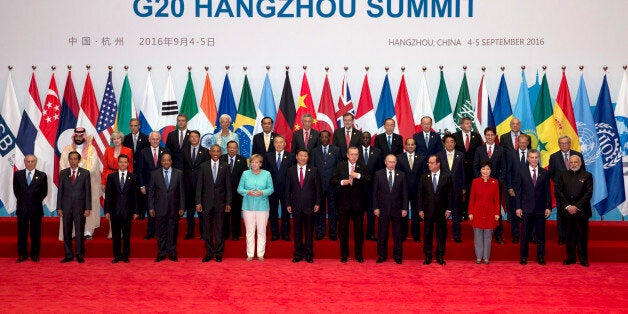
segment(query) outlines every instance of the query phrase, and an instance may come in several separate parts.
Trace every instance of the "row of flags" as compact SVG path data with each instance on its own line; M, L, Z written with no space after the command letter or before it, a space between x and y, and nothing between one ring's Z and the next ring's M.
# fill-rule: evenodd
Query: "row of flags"
M420 121L425 115L434 119L433 129L441 133L458 131L461 117L473 117L473 128L483 135L484 128L488 126L496 127L499 135L510 131L510 121L515 117L520 119L523 133L531 135L533 146L541 151L542 165L547 165L551 153L558 151L558 137L564 135L571 136L573 149L582 151L588 169L597 178L592 202L602 216L619 205L623 215L628 215L628 206L625 201L625 188L628 184L622 165L628 163L628 82L625 71L614 112L605 74L593 115L591 109L584 79L581 74L576 100L572 102L564 70L556 98L552 100L546 75L529 87L523 70L516 103L513 110L504 73L502 74L493 103L487 91L484 73L480 81L477 99L471 99L465 70L453 111L442 69L435 103L431 103L425 73L422 76L415 105L411 104L407 84L403 73L395 100L387 73L384 79L376 108L373 101L366 72L356 106L353 101L346 74L343 79L338 100L334 103L328 77L326 73L318 108L314 103L306 72L303 73L299 97L295 105L288 70L277 107L268 73L265 77L259 102L255 104L246 72L237 107L228 72L217 104L209 74L205 74L202 96L198 102L190 70L180 106L177 100L169 71L161 103L157 102L149 69L141 105L136 107L127 74L117 99L110 69L104 93L99 106L89 71L85 80L81 102L77 98L70 70L68 74L63 95L59 97L54 72L51 77L48 90L42 105L34 72L31 77L28 98L20 111L10 72L0 113L0 154L2 158L0 177L4 187L11 187L11 172L23 167L23 156L31 153L39 157L38 168L54 175L46 204L51 211L55 206L60 150L71 141L71 135L75 126L85 127L92 143L101 159L110 142L110 136L114 129L129 134L129 120L136 117L141 120L141 132L160 131L164 139L168 132L175 129L177 113L185 113L189 120L188 128L199 130L203 146L211 145L211 135L219 130L219 117L224 114L229 115L232 121L231 129L238 134L240 141L240 153L246 157L250 156L253 134L261 132L261 119L267 115L275 120L275 132L285 135L289 151L293 131L301 128L301 118L305 113L314 116L313 129L331 131L342 126L342 115L349 112L355 115L355 126L374 135L382 133L385 119L392 118L396 121L396 131L406 139L421 130ZM9 213L15 211L15 201L10 188L2 188L0 198Z

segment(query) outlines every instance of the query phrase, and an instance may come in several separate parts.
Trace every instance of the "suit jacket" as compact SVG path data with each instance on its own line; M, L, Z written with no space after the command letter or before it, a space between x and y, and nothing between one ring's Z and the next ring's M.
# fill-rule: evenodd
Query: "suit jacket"
M282 160L281 167L277 170L277 152L270 152L266 154L263 165L265 170L269 171L273 180L274 190L274 195L279 195L277 196L283 197L285 192L285 186L287 170L296 163L295 155L285 150L282 154Z
M461 151L454 150L454 154L453 163L451 170L450 169L448 160L446 150L444 150L436 155L441 159L441 173L446 173L451 175L452 179L453 187L453 191L454 195L462 195L465 188L465 184L466 174L464 170L466 166L464 164L464 155Z
M574 205L583 212L586 217L592 217L592 211L590 201L592 197L593 189L593 181L592 174L581 168L580 170L576 171L569 170L562 173L559 179L556 183L556 197L562 205L558 206L558 211L566 211L565 207L569 205Z
M506 176L506 189L514 189L514 183L517 176L520 168L527 168L529 164L526 157L526 162L522 165L520 161L520 156L518 150L514 150L510 151L507 151L506 156L507 160L506 165L507 169ZM527 158L527 154L528 150L526 153Z
M439 133L435 132L430 132L430 137L429 142L427 147L423 135L423 131L415 133L413 137L416 143L416 149L415 153L425 156L427 158L438 153L444 149L441 137ZM424 168L425 171L427 171L427 164Z
M179 142L179 137L178 132L180 130L176 129L168 134L166 143L166 147L169 151L172 157L172 167L181 170L183 167L183 150L185 147L190 145L189 138L189 133L190 129L186 130L186 134L185 134L182 147L180 149Z
M375 138L373 146L381 150L384 160L387 155L392 154L396 156L403 153L403 148L404 144L403 141L402 136L396 133L392 133L391 145L391 149L388 148L387 136L386 132L382 134L378 134Z
M548 171L539 166L537 169L537 181L536 186L533 184L532 177L530 173L529 167L524 167L520 168L514 183L514 188L516 196L515 201L516 209L522 209L524 214L540 214L545 212L545 209L551 209L550 182Z
M131 219L133 215L138 213L138 202L137 198L139 191L139 184L136 175L127 171L124 186L120 188L120 178L119 173L117 170L116 172L110 173L107 179L105 190L104 210L105 214L109 213L113 217L121 217L125 219Z
M502 134L499 138L499 145L506 149L506 151L515 151L514 145L513 144L511 135L511 131L508 132L504 134ZM531 149L531 142L528 146L528 149ZM524 132L520 132L520 134L525 134Z
M134 173L137 173L137 166L142 150L147 147L150 147L148 136L144 133L138 132L137 144L134 150L132 133L125 135L123 141L123 146L130 148L133 152L133 165Z
M334 130L332 145L339 147L341 157L343 160L347 160L347 151L348 147L347 147L345 138L346 132L344 127ZM350 140L350 146L360 147L362 132L353 127Z
M185 209L185 198L183 174L181 170L171 167L170 168L170 184L167 189L163 172L163 171L160 167L152 172L150 182L148 188L148 210L155 210L157 217L161 217L174 218L179 217L178 211Z
M43 201L47 195L48 191L47 177L46 173L35 169L31 178L31 184L27 186L26 170L22 169L14 173L13 178L13 191L17 201L17 206L16 215L19 217L43 216Z
M476 178L480 176L480 165L483 161L490 160L492 166L491 177L497 179L501 183L505 182L506 178L506 173L507 169L506 162L506 150L501 146L493 144L493 148L492 155L489 159L488 154L487 147L486 143L476 150L473 165L474 174Z
M217 211L224 211L226 205L231 205L232 201L232 187L231 176L229 172L229 165L219 161L218 167L218 171L216 175L216 183L213 178L212 160L204 162L201 166L200 173L196 186L196 204L202 205L203 211L206 212L213 208Z
M194 208L196 204L195 199L196 186L201 164L210 159L209 150L199 144L194 162L192 160L192 149L191 145L185 146L182 151L183 165L182 169L184 177L186 196L186 208Z
M355 167L354 172L360 173L361 177L353 180L353 185L347 185L341 186L341 181L344 180L349 179L349 165L348 161L341 161L334 171L330 183L337 188L335 199L337 208L341 209L350 207L350 204L356 203L361 207L362 202L364 197L367 197L366 192L364 187L370 185L372 181L371 176L366 167L357 160Z
M314 205L321 205L321 197L322 191L319 172L316 167L308 166L304 172L304 180L303 187L300 186L299 179L299 165L294 165L288 169L287 173L285 194L286 198L286 206L291 206L293 211L299 211L306 214L309 214L313 213Z
M323 154L323 149L320 145L311 152L311 165L317 168L321 179L321 184L323 192L329 193L333 193L335 191L335 187L329 183L331 179L334 171L341 160L339 148L332 145L328 145L327 154L325 157Z
M274 139L278 134L274 132L271 132L270 140L268 150L266 150L264 140L264 133L263 132L253 135L252 154L261 154L259 155L264 156L269 152L273 152L275 151L274 144Z
M57 210L61 209L64 215L70 215L77 212L82 214L86 210L91 210L91 189L90 174L88 170L78 167L75 182L73 185L71 177L72 172L71 168L65 168L60 172L57 196Z
M157 169L161 168L161 159L164 153L169 153L168 149L161 147L158 148L158 154L157 167L155 165L152 153L152 147L148 146L150 147L145 148L140 152L140 156L137 163L138 167L136 170L138 177L140 187L147 187L148 185L153 171Z
M369 147L368 151L369 155L368 162L369 163L365 162L364 155L364 147L360 145L358 148L360 153L359 157L358 162L364 164L371 175L371 177L379 170L384 168L384 157L379 149L372 146Z
M241 178L244 171L248 170L248 166L246 158L236 153L233 168L234 169L230 172L232 192L232 197L241 197L241 195L237 193L237 189ZM225 155L221 155L219 160L224 163L229 167L229 159L228 154L223 154Z
M309 138L307 148L305 145L303 132L303 129L299 129L293 133L291 148L292 152L296 153L298 149L302 149L304 148L310 151L318 146L319 146L319 142L320 132L314 129L310 129Z
M483 142L482 137L476 132L470 132L469 141L469 147L468 152L465 148L465 137L463 131L458 131L453 134L456 141L455 149L463 153L464 155L465 188L470 189L471 185L474 175L473 163L474 163L475 152L478 147L482 146Z
M408 186L407 177L405 173L398 170L394 170L394 176L392 190L389 188L388 179L388 169L384 169L378 170L373 178L372 200L373 209L380 209L380 217L401 217L401 213L403 210L408 211Z
M415 150L414 155L413 165L411 169L410 166L407 153L402 153L397 156L397 162L396 169L406 174L407 186L413 196L418 190L420 174L423 173L424 164L426 164L426 160L424 156L416 153Z
M436 192L434 192L432 181L432 174L428 171L422 175L419 182L418 199L418 203L419 211L423 211L425 217L432 217L436 220L445 220L445 211L453 209L453 186L451 174L445 173L441 170L437 186Z
M562 173L570 169L567 168L569 167L565 167L562 151L558 150L560 151L554 153L550 155L548 170L550 177L554 183L558 182ZM580 157L582 161L582 170L586 170L584 159L581 153L574 150L569 150L569 156L575 155Z

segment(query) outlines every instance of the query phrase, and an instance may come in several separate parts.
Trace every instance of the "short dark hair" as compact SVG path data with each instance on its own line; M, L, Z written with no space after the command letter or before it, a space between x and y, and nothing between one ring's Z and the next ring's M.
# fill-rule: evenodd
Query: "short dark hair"
M238 143L236 141L232 140L231 140L227 142L227 146L228 148L229 144L236 144L237 147L238 145Z
M330 136L331 136L331 133L327 130L323 130L319 132L321 133L319 134L326 133Z
M127 159L125 160L129 161L129 156L128 156L125 154L120 154L118 157L118 161L120 161L120 159Z
M68 160L70 156L73 155L77 155L80 161L81 157L82 159L81 154L77 151L73 151L69 152L68 156Z
M473 119L473 118L468 116L464 116L460 118L460 123L464 122L466 120L471 121L472 123Z
M309 157L309 151L307 149L303 148L300 148L296 150L295 155L298 155L298 153L303 152L307 153Z
M487 132L490 131L491 131L495 134L497 134L495 128L488 126L490 127L487 127L485 128L483 133L484 133L485 136Z
M490 160L487 160L480 162L479 167L479 169L483 168L483 167L487 166L492 169L492 162Z
M188 134L192 134L193 133L199 136L200 137L201 135L199 131L195 130L192 130L188 132L190 133Z
M267 119L270 119L271 123L274 123L274 121L271 117L267 116L266 116L262 118L261 122L262 122Z
M456 141L456 140L453 134L449 133L446 133L444 134L442 140L444 144L447 138L451 138L455 143Z

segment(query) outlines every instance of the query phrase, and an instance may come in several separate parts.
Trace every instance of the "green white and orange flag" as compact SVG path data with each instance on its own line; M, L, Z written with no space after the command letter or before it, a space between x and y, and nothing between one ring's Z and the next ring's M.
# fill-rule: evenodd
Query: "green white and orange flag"
M565 73L563 69L562 77L555 104L554 105L554 118L556 122L556 128L558 137L565 135L570 137L571 141L571 149L578 151L581 151L579 141L573 106Z
M557 141L558 137L556 130L556 124L554 118L552 107L552 103L546 76L544 73L540 91L538 97L533 116L535 121L538 138L538 144L537 148L541 153L541 166L546 168L549 164L549 158L551 154L559 150Z
M209 134L213 134L215 129L214 123L217 118L217 110L215 98L210 78L206 70L206 73L202 95L199 106L199 124L195 126L202 136Z
M308 113L312 115L313 121L312 128L319 131L319 126L313 101L312 96L306 74L304 71L302 82L297 108L296 117L294 121L294 132L302 128L301 121L302 116Z

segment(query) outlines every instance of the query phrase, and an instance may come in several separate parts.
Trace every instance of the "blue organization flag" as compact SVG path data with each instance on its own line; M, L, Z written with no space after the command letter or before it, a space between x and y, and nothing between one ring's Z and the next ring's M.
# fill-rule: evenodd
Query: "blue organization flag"
M379 128L378 133L384 133L383 128L384 122L387 118L391 118L395 115L393 99L390 85L389 81L388 74L386 74L380 94L377 107L376 114L377 127Z
M229 78L227 73L225 77L220 99L216 120L215 124L216 126L214 133L220 132L219 121L221 115L226 114L230 116L232 123L229 130L233 130L233 124L235 121L237 113L234 96L233 93Z
M604 215L625 201L625 192L622 169L622 150L617 127L613 111L606 75L604 76L596 106L596 110L594 116L595 125L601 149L606 184L609 189L607 198L602 200L595 206L600 215Z
M577 94L574 105L574 112L579 140L587 171L591 172L595 181L593 186L594 188L591 203L594 206L607 197L607 188L604 176L603 160L600 158L601 152L600 146L591 109L587 91L583 75L581 75Z
M267 73L265 77L264 84L262 90L261 96L260 103L259 107L261 112L264 117L271 117L274 121L276 117L277 111L271 84L268 73Z
M517 100L516 104L514 109L513 116L517 118L521 121L521 132L530 135L531 139L531 144L533 148L536 148L538 141L538 137L536 131L536 126L533 114L533 109L530 100L529 91L526 80L524 70L521 73L521 82Z
M535 106L540 92L541 86L539 82L539 78L538 71L537 69L535 84L529 87L528 89L529 93L530 103L534 106ZM532 108L533 113L534 112L534 108Z

